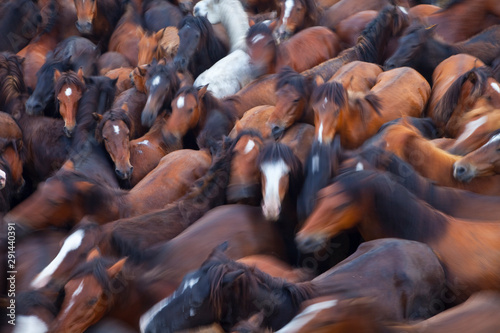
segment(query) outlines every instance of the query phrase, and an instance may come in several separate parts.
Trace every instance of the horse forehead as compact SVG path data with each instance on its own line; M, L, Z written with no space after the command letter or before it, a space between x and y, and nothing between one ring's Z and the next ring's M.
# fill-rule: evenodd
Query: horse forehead
M290 170L289 166L285 163L283 159L278 159L280 160L267 162L262 163L260 167L261 171L266 179L271 180L279 180L283 175L287 174Z
M500 93L500 85L498 83L494 82L493 81L490 85L496 92Z

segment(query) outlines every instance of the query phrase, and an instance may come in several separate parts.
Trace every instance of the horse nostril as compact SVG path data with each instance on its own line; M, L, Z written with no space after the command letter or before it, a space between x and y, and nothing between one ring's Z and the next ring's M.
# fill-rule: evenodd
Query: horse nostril
M277 125L272 125L271 132L274 138L277 139L282 133L284 129L281 127Z
M466 173L467 169L463 166L459 166L455 168L455 172L456 176L462 176Z
M390 62L386 62L384 65L384 69L387 70L395 69L396 67L396 65L394 63Z

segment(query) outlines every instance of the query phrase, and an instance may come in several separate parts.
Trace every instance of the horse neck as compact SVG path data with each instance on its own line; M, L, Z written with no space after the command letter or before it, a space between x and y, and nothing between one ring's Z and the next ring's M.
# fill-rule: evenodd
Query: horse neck
M221 24L223 25L229 36L230 42L230 52L239 49L246 50L246 46L245 37L247 32L249 28L248 17L241 4L239 1L233 1L233 6L225 6L221 7Z
M433 70L444 60L455 54L462 53L462 48L452 44L447 43L434 37L432 37L427 40L426 47L424 50L425 56L428 62L430 59L431 65L431 69Z

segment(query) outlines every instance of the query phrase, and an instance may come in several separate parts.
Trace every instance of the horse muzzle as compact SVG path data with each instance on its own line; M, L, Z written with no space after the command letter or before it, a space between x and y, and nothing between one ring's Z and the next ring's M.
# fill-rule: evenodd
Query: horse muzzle
M41 115L43 112L45 107L42 102L32 96L30 96L26 102L26 112L30 115Z
M285 127L280 125L274 124L270 124L271 129L271 133L274 139L277 140L282 136L285 130Z
M123 171L118 168L115 169L115 172L119 179L123 180L127 180L131 178L133 171L133 166L129 166L131 167L127 170Z
M71 127L64 126L63 131L65 135L69 138L71 138L74 131L74 127L75 126Z
M311 253L323 249L326 245L328 241L328 237L321 235L303 235L299 232L296 237L295 240L298 249L303 253Z
M92 34L93 30L93 27L91 22L90 21L86 21L80 22L82 21L77 21L75 24L78 31L82 34Z
M475 168L470 165L460 164L459 162L455 162L453 166L453 174L454 178L462 182L469 182L475 177L477 173L476 168Z

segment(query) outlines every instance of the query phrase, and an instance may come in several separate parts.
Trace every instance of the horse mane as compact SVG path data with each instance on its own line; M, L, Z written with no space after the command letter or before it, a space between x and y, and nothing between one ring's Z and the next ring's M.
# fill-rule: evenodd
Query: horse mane
M266 23L263 22L255 24L251 26L247 32L246 36L246 40L247 44L252 44L252 38L257 35L260 34L267 36L271 36L272 38L272 31L269 26Z
M112 294L116 293L116 286L113 285L113 281L109 277L107 273L107 269L111 267L115 262L109 258L103 257L98 257L88 262L85 262L75 268L70 277L68 281L72 280L86 276L91 275L95 278L103 289L106 294Z
M174 65L170 62L166 64L158 63L155 64L153 60L151 67L148 71L147 76L154 77L158 75L165 76L169 84L169 88L168 94L166 97L167 100L172 100L176 93L180 88L181 82L179 78L176 74L176 70Z
M416 196L401 185L393 180L390 174L371 170L364 170L360 171L350 171L335 177L334 182L342 187L343 191L348 192L349 197L355 200L359 200L368 196L374 210L372 214L376 215L386 231L393 237L424 242L441 237L444 233L446 226L447 219L445 215L429 206L426 202L420 200Z
M286 85L289 85L296 89L304 98L309 99L310 93L311 95L311 90L312 86L306 77L295 71L289 66L284 66L278 74L276 85L276 91L277 91Z
M291 194L292 198L296 199L302 188L303 182L303 168L301 162L293 152L291 148L284 144L277 142L270 142L263 147L257 159L257 165L261 165L264 163L270 163L277 162L281 160L290 168L290 178L288 190L288 193Z
M217 37L213 28L211 24L206 17L190 16L185 16L180 22L178 26L178 30L187 25L195 27L206 40L204 49L203 47L201 52L205 52L208 56L212 63L214 63L225 56L228 53L225 47L222 43Z
M129 1L117 0L95 0L100 11L106 19L110 24L112 31L115 27L122 16L124 12L124 5Z
M293 306L298 307L302 301L309 299L313 291L311 284L307 282L298 284L287 282L285 279L273 277L265 273L254 267L248 266L230 259L221 251L216 250L211 255L202 265L200 269L205 272L210 283L209 301L215 312L218 318L221 318L224 301L223 282L224 276L231 272L242 271L242 273L236 280L233 285L234 290L231 296L233 300L247 300L254 289L263 284L269 293L279 291L282 293L288 293L292 296ZM247 302L243 303L248 306Z
M64 85L73 85L83 92L84 92L86 87L84 83L85 82L82 82L74 71L69 71L67 72L63 72L58 80L56 81L54 89L56 95L61 90Z
M407 15L402 12L398 7L388 5L381 10L376 18L369 23L362 32L358 39L357 44L353 47L358 57L358 60L367 62L378 63L379 57L379 48L386 45L388 38L395 36L402 32L403 29L408 26L409 19Z
M480 66L482 67L473 68L456 79L437 103L434 111L436 123L437 122L444 124L448 122L458 105L462 87L469 80L473 85L471 92L469 96L476 99L482 95L487 84L488 78L493 77L493 71L488 66Z
M451 0L446 3L446 4L439 12L450 9L450 8L456 6L454 5L460 4L464 2L464 0Z
M331 81L320 85L315 88L312 95L312 101L320 101L324 99L329 99L327 100L332 101L340 107L335 111L338 116L341 107L345 106L348 100L348 96L347 92L341 83L335 81Z
M95 137L98 143L102 143L103 139L102 135L102 131L104 126L107 121L119 121L119 120L123 121L130 131L129 138L133 130L133 125L129 117L126 112L121 109L115 108L117 109L112 109L104 113L103 118L98 122L95 133Z
M304 3L305 7L306 14L304 19L303 28L312 27L318 25L321 16L323 12L322 7L318 6L316 1L314 0L299 0Z
M9 52L1 52L0 55L0 108L9 113L7 107L13 99L18 98L22 94L26 92L26 88L22 72L22 59L18 56Z
M64 297L64 293L58 293L58 298L55 303L39 290L21 291L16 297L16 302L19 315L29 314L29 310L35 308L40 307L45 309L51 313L55 318L59 311L59 309Z
M80 101L76 117L76 123L77 123L72 145L76 151L80 151L79 147L89 139L89 137L94 137L97 124L92 114L95 112L102 114L111 106L114 98L116 80L101 76L85 78L86 86L86 90Z

